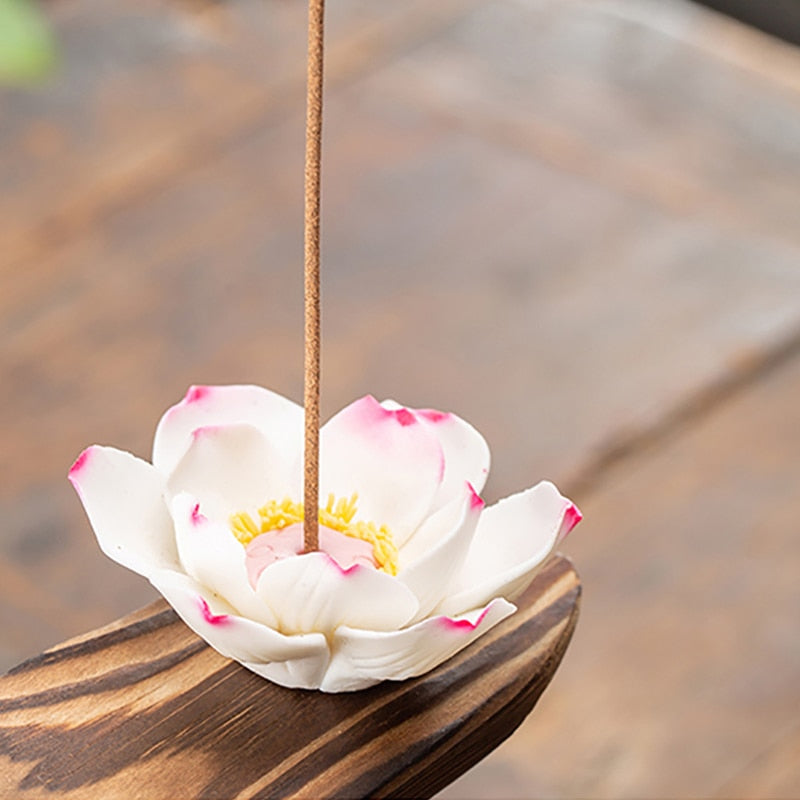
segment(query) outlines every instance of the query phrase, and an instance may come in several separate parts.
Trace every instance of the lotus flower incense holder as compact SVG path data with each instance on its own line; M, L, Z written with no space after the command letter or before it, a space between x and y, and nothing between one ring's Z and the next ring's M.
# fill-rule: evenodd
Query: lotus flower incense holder
M553 549L581 519L579 509L546 481L486 508L479 495L488 474L490 456L486 441L471 425L451 413L407 408L367 396L350 404L327 422L320 431L320 484L319 551L302 552L303 408L274 392L255 386L194 387L162 417L155 434L152 464L112 447L92 446L82 453L69 472L100 545L109 557L149 579L189 626L219 652L279 685L332 692L358 690L385 680L404 680L436 667L516 610L513 604Z

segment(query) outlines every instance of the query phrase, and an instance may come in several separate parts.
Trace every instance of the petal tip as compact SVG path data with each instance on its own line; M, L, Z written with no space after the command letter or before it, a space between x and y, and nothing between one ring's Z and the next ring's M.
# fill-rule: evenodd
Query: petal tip
M473 632L479 627L486 617L490 609L490 605L482 610L476 621L472 622L468 619L464 618L458 619L446 616L437 617L437 621L446 631L469 633Z
M189 387L184 398L184 403L189 404L195 403L200 401L207 397L211 392L211 388L203 385L193 385Z
M485 506L485 501L480 497L471 484L467 481L466 485L470 494L470 510L475 511L481 511Z
M417 420L414 414L406 408L400 408L390 412L395 418L401 426L406 427L417 423Z
M331 555L323 551L318 551L322 553L327 563L333 567L342 577L352 577L357 574L365 568L364 566L357 563L353 564L346 568L342 567Z
M420 409L416 413L429 422L436 424L445 422L452 418L452 414L448 412L444 412L432 409Z
M403 427L410 426L419 423L416 415L410 410L404 407L387 407L378 402L374 396L370 395L365 396L353 402L346 410L350 412L353 422L368 425L393 420Z
M91 457L93 447L88 447L79 455L71 467L68 474L68 479L74 483L78 475L87 465Z
M212 613L207 602L203 597L198 595L197 602L202 616L206 623L215 626L220 626L229 624L231 622L231 618L226 614L216 615Z
M575 504L570 502L565 509L562 526L563 531L562 538L564 537L580 523L583 518L583 514L582 513Z

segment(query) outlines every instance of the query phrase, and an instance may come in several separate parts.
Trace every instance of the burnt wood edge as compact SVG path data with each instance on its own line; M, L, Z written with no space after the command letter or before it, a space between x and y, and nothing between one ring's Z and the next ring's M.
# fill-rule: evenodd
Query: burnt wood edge
M364 778L370 784L367 794L371 797L421 797L438 791L479 760L514 731L531 709L549 681L563 655L577 620L580 585L572 564L564 557L555 557L543 567L530 589L520 600L520 610L530 609L540 595L540 590L568 578L572 586L518 626L501 635L499 640L488 643L488 653L507 649L504 645L512 636L518 638L527 630L534 646L547 637L549 632L560 628L555 640L547 643L541 654L525 666L531 677L508 681L499 692L503 695L499 708L497 695L491 696L464 716L451 722L445 730L438 731L415 744L408 756L396 762L395 768L375 774L369 771L335 793L340 796L362 796L358 786ZM195 638L163 601L156 601L143 609L97 630L68 641L15 667L10 675L91 655L107 647L176 625L180 630L175 636L182 643L187 642L189 646L161 657L173 663L206 646L201 640ZM467 650L441 666L439 680L457 668ZM53 692L53 701L67 699L63 691L73 688L79 693L79 682L62 686ZM26 698L20 707L46 700L47 691ZM127 666L114 671L114 676L125 684L130 683ZM526 646L523 641L513 648L517 655L525 652ZM449 759L456 747L459 756ZM412 682L425 681L427 675Z
M387 782L371 795L377 798L422 798L436 794L485 757L516 730L531 711L551 680L565 653L576 627L580 608L581 588L580 584L542 612L554 614L572 607L556 640L543 658L536 663L536 667L522 688L514 687L508 690L502 706L474 726L461 725L458 731L448 738L446 746L431 749L427 756L417 761L414 768L406 770L403 776ZM491 704L489 700L472 711L471 719L480 718ZM458 759L446 758L456 747L461 752Z

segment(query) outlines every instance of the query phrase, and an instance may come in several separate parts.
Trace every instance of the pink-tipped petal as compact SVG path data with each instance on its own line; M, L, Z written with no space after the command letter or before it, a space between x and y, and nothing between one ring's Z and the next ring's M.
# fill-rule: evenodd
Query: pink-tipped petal
M208 624L213 626L232 624L232 617L227 614L221 614L217 615L212 613L208 604L204 597L198 595L197 600L204 621Z
M166 476L170 474L191 444L193 431L202 427L239 424L253 425L263 433L275 449L288 459L291 453L298 457L302 446L303 408L287 399L260 386L192 386L183 400L168 410L161 419L156 430L153 449L153 465Z
M265 568L261 574L256 591L259 597L271 608L285 633L302 633L317 631L329 635L341 625L377 630L391 630L406 624L416 613L418 605L412 592L396 578L370 567L356 565L344 571L327 553L314 552L278 561Z
M255 590L263 570L277 561L303 554L305 549L303 523L297 523L284 528L268 531L254 538L245 549L247 574L250 585ZM345 571L356 565L377 568L373 545L366 541L352 537L322 525L318 525L318 538L319 550L327 554Z
M431 423L438 424L449 422L453 415L449 412L443 412L432 409L417 409L416 414Z
M167 487L170 496L187 491L199 501L202 514L216 521L228 521L231 514L244 510L253 511L269 499L281 499L287 495L298 496L300 489L300 470L291 468L295 461L290 454L282 453L254 426L242 424L201 428L194 432L191 444L169 477Z
M152 583L189 627L223 656L234 659L253 671L262 674L269 670L271 680L293 688L315 689L319 687L329 661L329 649L325 637L317 633L298 636L287 636L267 626L238 615L233 608L189 576L174 571L162 570L149 576Z
M475 611L469 613L460 618L455 618L444 616L434 617L445 631L455 632L470 633L478 629L485 619L489 611L490 606L486 606L475 618Z
M197 403L206 399L212 392L214 388L207 386L192 386L188 389L184 399L185 404L189 405Z
M582 520L583 516L578 507L571 502L568 502L565 509L561 529L558 536L558 542L562 541Z
M413 591L418 600L420 607L412 622L416 622L428 615L442 599L451 579L461 568L467 555L484 504L466 482L462 488L462 496L455 499L427 519L400 551L401 568L398 578Z
M394 401L388 400L381 404L386 408L410 412L438 438L444 454L444 471L442 483L434 500L432 510L437 510L458 496L465 481L470 483L478 493L483 489L488 475L490 464L490 453L487 443L481 434L467 422L454 414L430 409L404 409Z
M171 504L171 510L174 521L177 547L181 563L186 573L228 603L237 613L272 627L278 628L278 622L269 607L264 604L251 587L247 576L245 547L236 539L226 523L212 521L197 512L199 503L188 493L181 493L174 498Z
M108 447L94 446L83 452L70 470L69 477L83 504L100 546L104 553L117 562L147 577L154 569L177 568L178 561L171 519L163 499L164 485L163 477L149 464L129 453Z
M483 605L492 598L500 596L513 601L528 586L536 571L555 547L564 530L575 520L570 510L574 505L560 494L552 483L543 481L532 488L503 500L483 512L464 565L448 588L446 596L437 609L440 613L456 615Z
M194 504L191 514L191 521L194 526L198 526L208 521L208 518L200 512L200 506L199 502Z
M322 499L330 493L347 498L355 492L359 494L357 518L387 525L394 536L397 545L401 546L428 514L441 481L443 462L443 452L438 440L431 430L403 408L386 408L369 396L356 401L334 416L322 429L320 451L320 490Z
M80 476L88 466L92 455L93 447L89 447L82 452L75 461L69 471L68 477L75 487L77 492L79 490Z
M477 609L453 619L439 616L431 617L403 630L382 633L373 631L339 628L333 639L333 656L321 686L322 691L333 692L350 691L365 688L383 680L403 680L420 675L438 666L474 641L516 610L515 606L499 597L482 609Z

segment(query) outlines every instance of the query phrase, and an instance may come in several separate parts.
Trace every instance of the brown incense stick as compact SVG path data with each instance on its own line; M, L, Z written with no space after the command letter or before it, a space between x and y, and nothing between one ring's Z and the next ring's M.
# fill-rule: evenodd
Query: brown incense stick
M308 28L307 99L305 165L304 262L305 334L304 392L305 424L304 477L304 551L310 552L318 549L319 442L320 398L320 198L323 68L324 0L309 0Z

